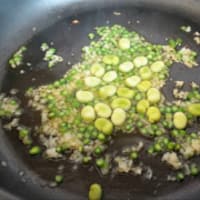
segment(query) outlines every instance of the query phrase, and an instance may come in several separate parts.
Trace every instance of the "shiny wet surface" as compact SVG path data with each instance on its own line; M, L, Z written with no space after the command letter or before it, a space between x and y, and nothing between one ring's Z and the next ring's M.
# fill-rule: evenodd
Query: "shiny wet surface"
M190 24L195 31L199 29L193 24L185 19L172 15L161 13L157 11L146 10L130 8L126 8L116 11L121 12L120 16L113 15L113 10L98 10L94 12L89 12L67 18L60 21L37 35L26 44L28 49L25 55L24 66L18 70L9 69L4 79L2 91L6 92L13 88L20 89L17 95L21 101L25 111L20 122L24 125L31 126L41 123L39 113L33 112L33 110L27 107L27 100L24 96L24 93L28 87L36 87L44 84L48 84L61 77L71 65L81 60L81 48L89 43L88 33L93 32L96 26L119 24L127 27L130 32L134 30L146 37L147 40L156 43L166 44L166 38L182 38L185 45L199 52L199 48L194 43L192 39L192 34L183 33L179 28L182 25ZM170 168L158 161L158 157L153 158L142 153L141 160L147 165L152 167L154 176L152 180L145 180L143 177L135 176L131 174L123 174L112 177L110 175L102 177L95 168L91 168L87 166L80 166L74 171L73 166L67 160L57 161L52 161L46 160L41 157L30 157L25 146L22 145L18 139L16 131L7 134L10 141L16 150L20 160L32 171L45 181L52 181L59 165L64 165L64 182L56 192L60 192L61 189L64 192L70 191L77 194L77 200L87 196L88 186L95 181L101 183L104 189L105 199L111 200L142 199L149 199L157 196L165 197L169 192L172 193L193 183L193 178L188 179L181 184L177 183L167 182L166 178ZM196 68L191 70L179 64L174 64L171 69L170 76L173 80L184 80L186 84L192 81L200 82L200 69ZM52 70L49 70L46 62L42 61L43 55L40 50L40 45L44 42L50 43L53 42L58 54L64 58L64 62L55 66ZM143 140L147 145L150 141L142 137L136 133L129 136L120 135L114 138L114 143L109 147L109 151L112 152L124 146L134 144L137 140ZM162 89L166 96L171 100L172 94L172 80L168 80L167 85ZM75 24L71 23L75 18L81 23ZM27 61L31 63L31 66L26 66ZM37 137L34 137L35 143L37 143ZM24 74L19 73L23 68Z

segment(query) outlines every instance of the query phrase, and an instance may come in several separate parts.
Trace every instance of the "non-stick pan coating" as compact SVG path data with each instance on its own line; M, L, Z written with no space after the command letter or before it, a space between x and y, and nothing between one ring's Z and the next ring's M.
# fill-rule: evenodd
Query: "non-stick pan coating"
M197 24L181 16L158 11L154 9L129 7L125 7L104 9L95 9L91 11L86 11L82 13L77 13L68 17L56 20L59 21L48 28L40 32L29 41L27 43L28 50L26 54L24 63L31 62L32 67L24 66L25 74L20 74L20 70L10 70L8 66L2 84L2 91L7 93L10 89L15 88L19 89L18 96L24 106L28 102L23 96L26 89L31 86L37 86L50 83L59 78L75 63L80 61L81 48L90 42L87 37L88 33L93 32L96 26L119 24L126 27L131 31L135 30L152 42L160 44L166 44L166 38L182 38L185 44L199 53L199 48L194 44L191 34L186 34L180 31L179 27L182 25L191 25L194 30L200 30ZM76 200L87 199L87 193L89 185L94 182L100 182L104 188L105 200L148 199L190 199L192 191L200 186L199 178L189 178L181 184L179 183L166 182L166 175L170 168L158 162L158 158L154 158L142 155L142 159L144 163L152 167L156 177L152 180L148 181L143 178L127 174L123 175L119 175L113 178L109 176L101 177L97 170L81 166L75 171L71 164L66 161L47 161L40 157L32 158L28 155L26 147L22 146L15 131L6 133L6 139L9 143L4 149L2 154L6 154L6 148L14 149L15 160L10 159L10 155L7 154L7 167L0 167L1 178L0 185L16 195L25 199L60 200ZM58 52L64 59L64 63L59 64L50 71L45 64L42 60L42 55L39 49L42 42L53 43ZM174 64L170 72L170 77L174 80L185 80L186 84L192 81L200 82L200 68L196 68L191 70L179 64ZM108 150L112 151L125 145L129 145L141 139L146 143L150 142L146 139L142 138L137 134L130 136L120 136L116 138L114 143ZM57 189L49 189L48 186L56 172L59 165L65 165L65 179L63 184ZM40 122L40 118L39 113L34 112L25 106L25 111L22 117L22 121L24 125L31 126ZM167 85L163 90L169 99L171 99L172 93L172 81L168 80ZM113 15L113 11L121 12L120 16ZM81 22L75 25L71 22L76 19ZM8 173L8 166L12 169L12 173ZM19 184L15 181L18 179ZM38 142L36 138L34 142Z

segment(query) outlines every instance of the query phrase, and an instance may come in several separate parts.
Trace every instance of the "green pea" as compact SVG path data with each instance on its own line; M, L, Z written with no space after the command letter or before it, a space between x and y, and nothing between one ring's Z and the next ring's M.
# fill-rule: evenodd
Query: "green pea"
M41 153L41 148L38 146L34 146L29 150L29 154L32 155L37 155Z
M169 142L167 146L167 147L169 150L173 150L175 146L175 143L173 142Z
M159 136L163 134L164 133L160 130L156 130L155 134L157 135L155 136Z
M184 130L179 130L179 134L183 136L187 135L186 134L186 131Z
M53 107L54 109L55 104L53 103L48 103L48 109L52 111Z
M77 136L79 139L82 139L83 137L82 133L78 133Z
M51 111L48 115L49 118L52 118L56 117L56 113L52 112Z
M173 130L172 130L171 134L175 137L179 136L179 131L175 129Z
M78 118L74 120L74 124L76 125L79 125L81 123L81 119Z
M136 124L137 127L141 128L143 125L144 124L140 121L139 120Z
M23 138L22 141L24 145L31 145L32 143L32 139L28 136L27 136Z
M61 123L59 129L60 132L62 133L66 133L67 129L68 131L68 127L67 123Z
M83 163L87 164L88 163L91 161L91 157L89 156L84 156L83 159Z
M152 146L148 148L148 152L149 154L153 154L154 152L154 147Z
M164 138L163 141L163 142L166 146L167 144L168 146L169 140L168 138Z
M166 78L165 74L160 74L158 75L161 80L164 80Z
M86 129L85 127L81 127L79 130L80 132L84 133Z
M162 123L164 127L168 127L168 122L166 121L162 121Z
M193 132L193 133L190 134L191 138L197 138L197 134Z
M161 145L157 143L157 144L154 145L154 147L155 151L160 152L162 149Z
M95 150L95 154L97 154L98 155L102 153L102 148L100 147L96 147Z
M56 175L54 179L57 184L59 184L63 182L64 178L62 175Z
M171 113L172 111L173 110L169 107L165 107L165 112L167 113Z
M132 129L133 128L132 124L127 124L126 127L127 132L128 131Z
M54 87L59 87L60 86L60 82L59 81L55 81L57 82L54 82Z
M87 139L84 139L83 143L85 144L83 145L86 145L90 143L90 139L89 138L85 138Z
M75 108L79 108L80 107L80 103L79 102L74 100L72 104L73 107Z
M89 132L85 132L84 137L84 138L89 139L90 137L90 133Z
M22 56L18 55L17 54L14 58L15 63L16 65L20 65L20 64L22 60Z
M171 129L173 126L173 122L171 121L167 121L163 122L163 124L166 128Z
M25 128L21 129L20 128L19 135L20 140L21 139L25 137L29 134L29 130Z
M96 165L101 168L103 168L105 165L105 160L102 158L100 158L96 160Z
M17 105L17 102L15 100L11 100L10 103L12 105Z
M155 124L154 124L150 126L152 127L152 129L156 131L157 131L159 127Z
M147 134L148 132L149 131L145 128L141 128L140 130L142 134Z
M168 42L169 46L173 47L171 48L176 48L176 47L181 45L182 43L182 39L178 38L179 39L169 39Z
M96 139L98 136L98 132L97 131L93 131L91 134L91 138L94 139Z
M175 112L179 111L178 107L176 106L172 106L171 110L173 111L171 112Z
M59 145L57 148L56 146L56 152L58 153L62 153L62 149Z
M92 126L88 126L87 129L90 133L91 132L94 130L94 127Z
M190 169L190 171L191 175L195 176L199 174L199 169L196 167L198 166L192 165Z
M178 150L176 151L180 150L181 146L180 144L176 144L175 146L175 150Z
M48 101L50 101L54 100L54 96L50 95L47 96Z
M138 158L138 152L135 151L131 152L130 157L130 158L134 160Z
M135 95L135 100L138 101L142 99L142 95L139 93Z
M58 116L61 118L62 118L67 114L63 111L62 110L59 114L58 112Z
M179 181L185 180L183 179L185 178L183 173L182 172L178 172L176 176L176 180Z
M65 150L69 149L69 147L67 143L63 143L61 146L62 152L67 151Z
M152 136L154 136L155 135L155 131L151 128L149 128L148 133Z
M103 133L99 133L101 134L98 134L98 139L101 141L105 141L105 139L106 139L104 134Z
M66 82L67 81L63 78L61 79L60 80L60 84L64 85Z

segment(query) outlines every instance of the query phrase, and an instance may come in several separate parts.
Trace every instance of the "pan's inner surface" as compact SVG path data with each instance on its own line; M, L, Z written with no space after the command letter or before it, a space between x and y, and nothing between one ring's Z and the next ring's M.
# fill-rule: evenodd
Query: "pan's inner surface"
M32 40L27 43L28 52L25 55L24 63L31 62L31 66L24 65L21 69L11 70L9 68L3 83L2 91L7 92L14 87L20 90L17 95L21 101L25 111L21 120L22 124L28 126L32 126L40 123L40 118L39 114L26 107L28 101L22 96L29 86L38 86L50 83L61 77L71 66L80 60L81 48L90 42L87 37L88 33L93 32L96 26L119 24L126 27L130 30L134 30L140 33L150 41L154 43L162 44L166 44L166 38L182 38L185 45L198 52L199 50L192 39L192 35L181 32L179 28L182 25L191 25L194 30L198 30L197 26L189 21L180 17L155 11L131 8L125 8L117 10L121 15L113 15L113 10L98 10L73 16L63 19L51 27L35 36ZM70 191L77 194L77 200L79 196L86 197L89 185L94 182L98 182L102 184L105 192L105 199L147 199L151 196L165 196L168 192L172 193L186 186L193 181L191 178L182 183L178 183L166 182L166 178L169 168L158 161L158 158L147 157L143 155L142 159L145 164L152 166L155 176L152 180L147 181L142 178L130 174L118 175L113 178L109 176L101 177L96 169L80 166L76 171L68 161L49 161L40 157L32 158L28 155L26 147L22 146L17 136L17 133L13 131L13 133L7 133L8 136L21 161L25 163L28 168L32 170L42 178L49 181L53 179L52 175L56 173L57 169L60 164L64 164L65 168L64 172L65 178L64 182L60 187L65 191ZM40 46L42 42L54 43L54 47L58 50L58 54L64 58L64 62L49 70L46 63L42 61L42 55L40 50ZM175 64L171 70L170 75L173 80L185 80L186 84L192 81L200 82L199 74L200 70L198 67L191 70L179 64ZM136 134L131 136L120 136L116 138L114 144L108 149L112 151L125 145L129 145L141 139L145 142L149 142ZM168 97L172 96L172 90L170 80L167 85L163 90ZM74 24L71 22L75 19L79 20L80 24ZM23 69L25 73L21 74L19 70ZM37 139L34 140L37 144Z

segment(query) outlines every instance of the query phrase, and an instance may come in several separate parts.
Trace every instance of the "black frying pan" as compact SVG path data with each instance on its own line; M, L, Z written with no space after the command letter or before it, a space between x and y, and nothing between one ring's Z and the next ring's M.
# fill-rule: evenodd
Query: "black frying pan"
M71 67L71 63L77 63L80 59L81 47L89 43L87 38L87 34L92 31L95 26L120 24L126 27L130 30L136 30L144 36L151 42L164 44L166 37L174 38L181 37L186 45L199 52L199 48L194 43L190 34L187 35L179 30L179 26L190 24L194 30L200 31L200 2L196 0L165 1L153 0L146 0L139 1L129 0L109 0L105 1L85 0L74 1L66 0L40 0L36 1L28 0L1 0L0 13L0 69L1 91L8 92L12 87L20 89L18 96L22 101L25 106L25 112L22 120L25 125L29 126L39 123L40 119L38 113L32 113L26 106L27 100L23 98L24 91L30 86L36 86L49 83L61 77L64 72ZM107 176L101 177L95 168L92 170L87 167L80 167L76 170L73 169L71 164L66 161L48 161L38 157L32 158L28 155L26 147L22 146L20 142L17 138L16 132L6 133L1 130L0 135L0 199L53 200L81 200L87 199L87 193L89 185L94 182L100 182L104 189L104 199L111 200L144 200L148 199L177 200L186 200L199 199L200 189L200 182L199 177L186 179L183 183L174 183L165 181L168 168L150 157L142 157L145 163L152 166L156 172L156 178L150 181L131 175L119 175L114 178ZM58 50L58 54L63 56L65 60L64 64L60 64L51 71L48 70L46 66L42 61L42 55L38 50L42 42L50 42L53 41ZM32 62L32 67L24 67L25 74L21 75L18 70L10 70L6 64L8 57L23 43L27 43L28 51L25 56L25 62ZM200 67L190 70L176 63L171 70L171 77L175 80L183 80L187 82L194 80L200 84ZM62 164L65 166L65 182L58 188L50 188L49 184L57 170L58 166ZM117 137L114 144L110 147L109 152L124 145L131 144L142 138L136 134L136 136L131 138L122 136ZM169 80L167 86L163 89L168 98L171 99L171 88L172 84ZM74 25L70 22L75 19L81 20L78 25ZM121 16L114 16L113 11L121 12Z

